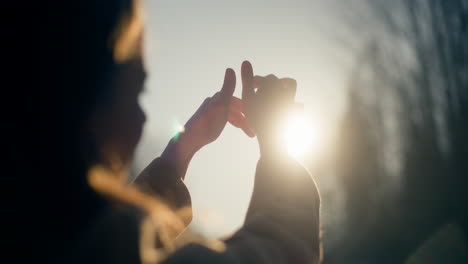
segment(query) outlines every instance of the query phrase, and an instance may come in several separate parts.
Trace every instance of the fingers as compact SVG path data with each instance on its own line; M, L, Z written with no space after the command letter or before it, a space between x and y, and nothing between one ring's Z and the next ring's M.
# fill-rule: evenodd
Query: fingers
M241 112L242 112L243 108L243 103L241 99L237 97L233 96L231 96L230 108L236 111ZM206 99L204 100L211 100L215 102L218 102L221 95L220 96L220 92L218 92L213 95L213 96Z
M223 101L229 101L233 94L235 89L236 83L236 78L234 70L230 68L227 68L225 74L224 83L220 92L220 97L221 97Z
M271 82L274 82L278 80L278 79L274 74L270 74L268 75L264 78Z
M228 120L232 125L243 130L246 135L250 137L255 137L255 133L251 130L248 124L248 122L246 118L241 112L235 111L230 111L229 113Z
M242 64L241 70L242 84L242 100L247 101L254 95L254 82L253 71L252 66L249 61L244 61Z
M202 103L202 105L208 103L211 99L211 97L206 97Z
M266 79L265 77L256 75L255 77L254 75L254 88L258 88L265 87L266 85Z
M207 97L207 99L206 97L202 103L199 108L201 108L205 106L206 105L211 101L212 97Z
M229 122L236 127L241 128L247 136L251 137L255 137L255 133L249 126L247 118L242 114L243 112L243 101L239 98L233 96L231 100L231 107L228 119Z
M257 76L259 75L254 76L254 88L262 89L263 88L268 87L272 88L276 88L282 85L282 83L277 80L279 80L275 75L271 74L267 76Z
M231 108L239 112L243 112L243 103L241 99L234 96L232 96L231 101Z
M297 88L297 81L291 78L286 78L278 79L275 75L271 74L265 77L261 76L254 76L254 88L258 88L260 93L260 90L265 90L266 87L269 91L261 91L261 93L275 94L279 94L284 97L288 100L294 100Z
M282 78L280 81L282 82L284 89L284 96L286 96L288 100L294 100L296 94L297 86L297 81L291 78Z
M295 79L289 78L282 78L281 81L284 87L286 87L294 90L294 92L296 91L297 87L297 83Z

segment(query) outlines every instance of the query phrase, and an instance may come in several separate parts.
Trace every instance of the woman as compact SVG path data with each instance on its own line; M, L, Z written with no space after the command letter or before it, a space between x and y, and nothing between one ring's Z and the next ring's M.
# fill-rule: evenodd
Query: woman
M130 0L106 1L75 1L67 14L65 42L71 49L65 54L67 63L61 66L65 80L63 143L66 147L56 160L63 160L64 170L53 179L65 184L61 210L53 215L49 241L54 241L49 256L63 263L151 263L163 261L170 263L318 263L320 258L319 227L319 212L320 200L317 188L307 171L288 155L277 143L275 129L286 110L294 106L296 83L291 79L278 79L273 74L266 77L254 76L252 66L247 61L242 64L242 99L233 97L236 81L235 71L226 69L224 83L220 91L205 100L186 124L184 131L172 138L161 156L153 161L130 186L124 182L133 153L142 133L145 116L137 101L146 77L142 52L142 27L135 3ZM249 137L257 136L261 155L257 168L252 198L243 227L219 247L199 244L188 244L176 250L173 241L191 220L190 196L183 182L190 160L201 148L217 139L227 122L242 129ZM291 177L296 178L292 183L287 179Z

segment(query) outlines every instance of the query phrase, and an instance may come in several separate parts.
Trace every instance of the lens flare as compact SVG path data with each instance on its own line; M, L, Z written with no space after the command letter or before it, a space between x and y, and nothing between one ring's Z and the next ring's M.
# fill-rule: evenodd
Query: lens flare
M283 142L289 154L295 157L301 157L312 152L317 150L318 145L320 136L317 128L316 123L302 115L294 115L289 118L286 123L284 127L283 136Z
M175 140L178 140L181 133L183 133L185 131L185 127L182 125L177 121L175 121L173 125L173 127L172 131L175 136L174 137Z

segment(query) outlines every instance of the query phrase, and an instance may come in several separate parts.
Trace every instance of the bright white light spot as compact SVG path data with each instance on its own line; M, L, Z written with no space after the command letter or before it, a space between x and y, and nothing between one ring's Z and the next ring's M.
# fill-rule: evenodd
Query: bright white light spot
M181 133L185 132L185 127L178 122L176 121L174 121L173 128L172 127L172 132L174 136L174 137L177 141L179 137L180 137Z
M181 133L185 131L185 127L179 123L180 122L175 121L173 127L173 133L176 134Z
M184 132L185 131L185 127L183 125L179 125L177 129L178 132Z
M294 115L287 120L283 134L283 140L289 154L295 157L300 157L308 153L317 151L318 146L320 138L319 131L317 124L301 115Z

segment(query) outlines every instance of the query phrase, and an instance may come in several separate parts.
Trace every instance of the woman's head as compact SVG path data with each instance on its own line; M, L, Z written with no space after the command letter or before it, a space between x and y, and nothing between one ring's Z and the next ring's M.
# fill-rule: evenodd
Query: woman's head
M81 174L91 166L98 163L108 166L119 166L126 165L130 160L140 136L145 117L138 103L138 96L142 89L145 77L144 67L142 57L142 29L141 18L138 12L137 1L127 0L86 0L71 4L75 15L70 15L70 26L66 28L65 37L66 45L70 47L66 55L65 84L65 104L64 108L65 120L65 150L70 166L80 170Z

